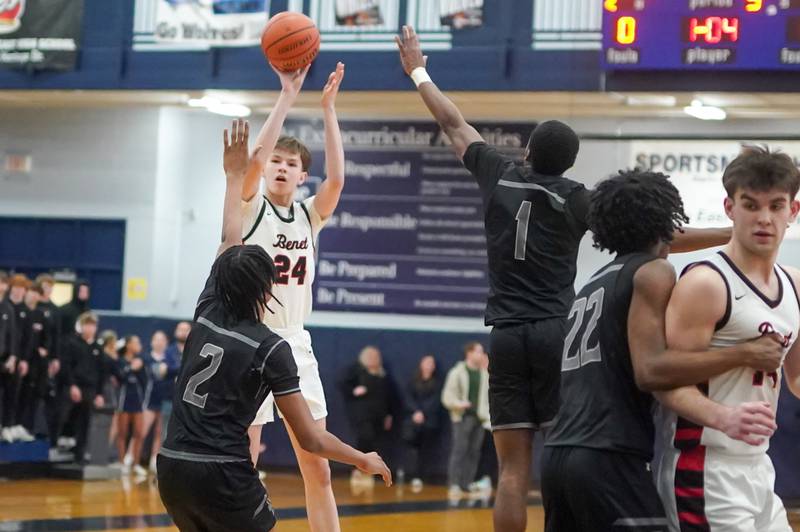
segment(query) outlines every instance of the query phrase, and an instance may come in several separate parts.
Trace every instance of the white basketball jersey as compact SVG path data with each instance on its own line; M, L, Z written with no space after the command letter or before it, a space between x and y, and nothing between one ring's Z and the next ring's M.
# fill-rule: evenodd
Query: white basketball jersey
M315 276L316 242L318 234L325 223L313 207L314 195L301 202L294 201L290 208L273 205L265 196L257 195L251 200L243 204L243 243L262 246L274 261L277 273L277 280L271 291L277 300L272 300L268 306L272 311L265 314L264 323L274 330L300 330L312 309L312 286Z
M800 325L800 307L796 290L790 276L778 265L774 266L779 285L777 299L771 300L756 288L752 283L722 251L695 265L706 265L716 270L724 279L727 287L728 301L726 312L711 340L710 348L723 348L742 343L774 331L784 337L783 352L784 358L796 339ZM735 406L747 402L767 402L776 410L781 384L782 372L780 368L775 372L766 374L747 367L740 367L717 376L701 386L711 400L724 405ZM664 419L667 444L675 448L682 449L697 443L720 452L735 455L754 455L765 453L769 446L768 440L760 446L753 446L730 438L722 432L706 427L700 427L667 411Z

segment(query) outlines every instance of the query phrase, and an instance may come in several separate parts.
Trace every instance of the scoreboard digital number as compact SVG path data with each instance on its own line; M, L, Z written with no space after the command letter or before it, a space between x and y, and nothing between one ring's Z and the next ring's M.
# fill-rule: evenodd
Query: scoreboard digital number
M610 70L800 70L800 0L598 0L603 2L603 65Z

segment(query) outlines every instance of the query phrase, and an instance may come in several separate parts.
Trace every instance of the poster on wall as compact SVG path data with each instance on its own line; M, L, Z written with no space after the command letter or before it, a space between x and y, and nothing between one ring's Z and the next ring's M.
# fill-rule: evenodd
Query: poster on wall
M483 25L483 0L439 0L440 8L440 22L442 26L447 26L457 30L479 27Z
M631 143L631 157L630 166L662 173L669 175L681 194L686 213L690 219L690 224L695 227L712 227L729 226L731 222L727 217L724 210L724 201L726 193L722 185L722 175L725 168L739 153L743 145L768 145L772 151L779 150L793 157L796 163L800 160L800 141L771 141L767 142L726 140L722 141L684 140L665 140L663 141L635 141ZM796 222L787 233L787 238L800 239L800 226Z
M135 7L134 34L135 48L137 43L158 45L163 49L208 49L212 47L235 46L256 46L260 41L261 33L268 18L270 0L137 0ZM150 34L143 41L140 37L142 27L150 28Z
M378 0L335 0L335 17L337 26L374 26L383 24L383 18Z
M430 122L375 122L341 121L341 128L344 141L346 185L337 209L319 238L319 256L314 294L314 310L483 317L488 287L486 249L481 196L476 182L454 154L438 127ZM324 174L324 131L321 123L288 121L284 130L309 145L313 160L309 181L301 194L312 195ZM529 125L506 124L475 124L486 140L520 161L531 129Z
M271 2L267 0L134 0L133 49L137 51L163 51L167 52L207 50L217 46L257 46L264 26L269 17L282 10L304 13L314 21L321 33L321 51L396 51L394 39L403 24L413 24L426 51L451 49L454 30L482 25L483 13L483 0L382 0L286 0L282 2Z
M74 70L80 46L83 11L83 0L0 0L0 67L33 70L56 70L65 71Z

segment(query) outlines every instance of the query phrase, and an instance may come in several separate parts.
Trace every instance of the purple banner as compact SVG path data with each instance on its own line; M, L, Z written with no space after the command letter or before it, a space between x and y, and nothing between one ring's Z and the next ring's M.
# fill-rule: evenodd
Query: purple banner
M476 317L483 314L488 287L482 201L476 181L455 156L435 124L426 122L341 122L345 142L346 184L339 206L320 237L318 266L314 297L315 310L366 311L407 314L427 314ZM289 122L286 130L309 145L314 160L306 193L311 194L324 173L324 131L321 123ZM510 124L478 124L478 129L488 142L521 159L531 126Z

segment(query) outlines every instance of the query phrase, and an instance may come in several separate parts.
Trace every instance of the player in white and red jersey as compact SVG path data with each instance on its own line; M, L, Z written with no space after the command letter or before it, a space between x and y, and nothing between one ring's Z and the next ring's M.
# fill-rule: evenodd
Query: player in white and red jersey
M797 217L800 204L795 198L800 186L800 174L789 156L759 148L748 148L728 166L722 178L726 190L725 209L734 226L731 242L715 256L689 266L674 291L667 310L667 340L670 347L688 350L723 348L767 334L777 335L784 348L783 368L789 389L800 397L800 348L795 341L800 329L799 271L776 264L778 251L788 225ZM791 532L783 504L774 491L775 472L766 451L775 426L774 419L782 377L781 366L768 373L743 367L729 371L696 386L656 395L664 407L665 452L659 468L658 487L673 531ZM719 421L726 411L745 402L750 407L750 427L738 442L719 430Z
M283 123L300 90L308 68L290 74L276 70L283 89L255 143L263 148L256 154L246 179L242 194L244 214L243 242L262 246L273 260L277 273L270 310L264 317L264 323L285 339L290 346L298 369L301 391L317 424L325 429L327 408L317 362L312 350L310 334L304 329L304 322L312 310L312 285L315 274L315 256L317 236L337 206L344 183L344 155L341 136L335 110L335 99L344 74L344 64L338 63L336 70L330 74L322 95L325 135L325 179L315 195L302 201L295 201L296 188L307 179L311 161L309 150L297 139L280 135ZM332 488L328 461L302 449L288 424L288 430L304 481L308 520L312 532L336 532L340 530L335 499ZM259 453L262 425L274 420L274 398L270 394L260 409L249 431L251 456L255 465ZM258 192L262 175L266 184L262 195Z

